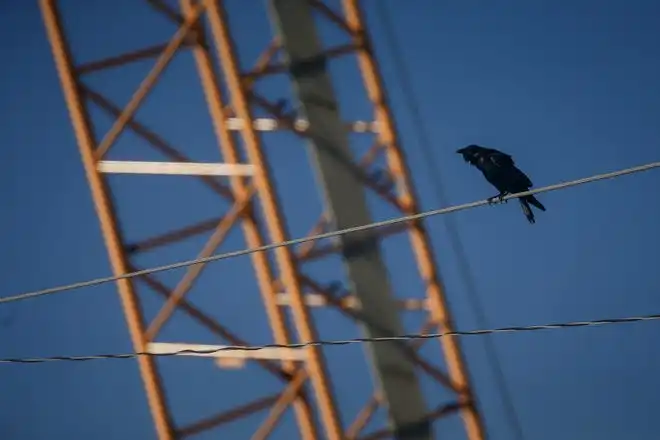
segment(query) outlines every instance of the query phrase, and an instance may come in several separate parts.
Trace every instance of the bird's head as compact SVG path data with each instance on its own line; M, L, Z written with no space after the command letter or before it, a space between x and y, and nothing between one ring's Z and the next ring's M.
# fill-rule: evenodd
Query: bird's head
M484 148L477 145L472 144L457 150L456 153L461 154L466 162L471 164L475 164L478 158L479 154L485 150Z

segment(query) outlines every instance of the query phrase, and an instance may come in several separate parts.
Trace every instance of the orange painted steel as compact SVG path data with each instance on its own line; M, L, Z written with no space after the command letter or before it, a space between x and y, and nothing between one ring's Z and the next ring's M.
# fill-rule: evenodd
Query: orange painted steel
M213 232L199 256L211 255L221 244L233 225L240 226L248 248L290 239L266 152L262 147L262 135L255 128L254 108L265 110L282 127L305 137L293 118L258 93L254 87L261 78L287 72L287 66L273 61L280 46L275 39L267 46L253 67L242 70L236 56L238 50L222 0L180 0L180 11L161 0L146 0L157 13L179 26L171 41L76 66L72 59L55 0L39 0L61 85L114 274L119 275L140 269L130 258L148 249L157 249L206 232ZM191 51L213 125L219 151L224 163L238 163L244 156L257 170L253 176L231 176L227 184L206 175L197 178L231 206L226 213L167 233L130 243L123 241L105 177L96 168L123 130L130 130L174 162L188 162L187 156L137 119L135 113L171 59L181 50ZM260 426L255 427L252 439L266 439L274 431L288 407L293 408L300 438L307 440L326 438L330 440L391 438L392 434L386 427L367 434L362 432L380 406L387 405L378 389L361 410L347 424L341 420L330 374L321 347L305 348L305 359L250 359L282 383L282 389L185 426L174 426L154 357L139 357L137 361L159 440L173 440L213 429L221 430L225 424L262 411L268 411ZM334 11L320 0L309 0L321 16L345 31L349 41L327 48L327 58L356 56L368 99L373 103L376 132L373 146L357 163L365 172L364 184L371 192L403 214L418 213L419 205L410 173L397 133L358 0L342 0L342 11ZM339 246L314 242L294 248L277 248L273 265L265 252L253 253L250 258L274 342L280 344L317 341L313 309L327 306L354 320L359 320L353 295L337 296L334 290L301 271L302 265L340 254ZM164 305L149 324L142 315L133 280L125 279L116 282L134 350L145 352L176 309L186 314L213 334L232 345L250 344L188 300L188 292L205 267L205 263L191 267L173 290L153 276L144 276L140 279L164 300ZM411 359L420 370L456 395L456 402L435 406L426 417L433 420L455 414L462 415L468 440L483 440L486 436L457 338L441 338L447 371L425 359L419 350L425 341L411 342ZM401 299L401 310L428 310L421 323L421 331L453 331L453 324L427 233L421 220L379 230L381 239L407 232L426 291L426 300ZM82 75L113 68L121 74L120 66L150 58L157 61L126 107L122 108L78 79ZM86 103L93 103L117 120L100 143L94 138ZM386 185L369 171L383 154L386 159L385 172L393 185ZM326 231L328 221L324 213L309 235ZM229 127L229 117L243 121L239 130ZM292 312L292 324L287 323L286 308ZM226 82L227 97L219 84ZM216 61L222 72L216 72Z
M419 212L419 205L413 186L410 171L400 146L391 111L388 107L385 91L366 28L366 24L358 0L342 0L347 23L356 45L363 48L357 55L368 95L375 108L376 119L380 126L379 138L385 148L389 171L398 183L397 187L401 202L411 212ZM409 230L410 239L418 264L420 275L426 284L431 316L440 332L453 332L454 328L444 290L439 277L429 237L421 221L416 221ZM450 379L457 387L460 400L464 405L461 410L469 440L483 440L485 436L484 426L478 413L474 396L470 383L462 352L457 337L450 336L439 339L444 351Z
M110 198L102 178L96 167L95 153L96 143L77 83L73 62L62 28L61 19L54 0L41 0L40 4L57 71L59 76L84 167L114 275L119 276L130 272ZM160 378L156 369L154 360L149 357L141 357L137 360L158 435L160 440L175 440L173 425L167 408ZM134 349L138 352L146 352L146 341L144 337L144 323L132 281L127 279L117 280L117 285Z
M261 147L261 142L254 127L254 120L245 87L242 81L227 19L221 2L209 2L208 18L218 54L229 87L231 98L231 104L236 116L244 122L241 133L249 161L257 167L255 182L259 192L259 197L265 213L266 224L273 242L283 242L289 238L270 174L269 167ZM280 247L275 250L276 259L280 270L283 290L292 298L292 310L298 332L303 343L317 340L317 334L311 319L309 310L304 301L302 287L292 250L288 247ZM317 398L322 420L329 440L342 440L342 430L337 408L330 384L323 356L319 347L311 346L306 348L308 359L309 375Z
M214 70L212 57L204 47L197 45L194 50L194 55L200 77L218 141L225 159L228 163L237 163L239 159L239 152L235 141L225 122L224 102ZM276 343L285 344L292 341L285 323L285 315L276 302L275 278L266 254L262 252L252 253L252 259L260 289L273 332ZM314 439L319 437L309 405L299 392L291 393L287 403L295 399L294 406L302 437L306 439ZM252 248L261 247L266 243L253 214L243 225L247 245ZM233 177L230 182L236 195L243 196L252 192L243 178ZM191 15L193 11L191 4L186 0L180 0L185 16ZM286 371L293 374L295 367L292 362L283 362ZM213 4L209 9L209 15L218 17L217 5ZM266 196L274 197L271 189L267 187L262 189L257 186L257 192L267 191ZM217 26L216 19L211 18L212 27ZM301 381L296 390L303 386ZM304 378L299 372L297 377ZM261 165L252 160L252 164ZM268 179L268 175L261 178Z

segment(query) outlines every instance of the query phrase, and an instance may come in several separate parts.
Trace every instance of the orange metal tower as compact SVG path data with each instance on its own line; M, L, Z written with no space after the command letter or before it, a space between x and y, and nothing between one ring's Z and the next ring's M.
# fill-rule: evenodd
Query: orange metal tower
M240 226L247 247L253 248L290 239L266 150L269 132L289 130L307 143L325 199L325 210L309 235L370 222L365 192L403 214L417 213L419 208L409 170L400 144L358 0L343 0L340 13L319 0L272 0L262 13L269 13L276 35L251 69L241 66L223 0L181 0L178 9L161 0L145 0L158 14L178 28L169 42L83 64L74 63L55 0L40 0L44 21L113 271L118 276L137 270L136 253L162 248L204 233L212 233L198 257L208 257L220 248L233 226ZM365 407L343 421L323 348L315 346L299 349L269 349L257 351L223 351L212 354L219 368L240 367L247 362L259 365L282 383L281 391L244 404L240 395L217 397L234 403L234 409L183 426L176 422L155 357L138 357L138 363L159 440L188 437L210 429L222 430L226 424L259 411L267 411L261 423L253 429L252 439L268 438L291 406L300 438L336 440L364 438L433 439L432 421L454 414L461 414L468 440L483 440L485 436L457 338L440 338L444 368L435 365L420 354L421 342L365 344L377 386ZM453 326L427 233L421 221L412 222L371 232L352 233L334 241L318 241L249 255L274 342L281 344L318 341L315 309L331 308L357 322L367 336L399 335L403 330L400 313L424 313L422 331L451 331ZM108 178L109 174L180 175L195 176L229 206L222 216L128 244L117 219L116 201ZM221 159L214 163L195 163L136 118L137 110L175 55L180 51L191 50L214 128ZM189 266L174 289L151 275L116 282L135 351L156 353L191 348L209 348L200 344L158 342L164 326L176 311L183 312L225 343L244 346L246 342L186 297L207 264ZM373 116L371 122L341 122L326 64L333 58L355 56ZM423 299L394 299L379 244L383 239L407 233L425 294ZM121 108L83 81L81 76L151 58L157 60L126 106ZM124 130L133 131L171 162L108 160L108 152ZM299 111L295 116L259 93L256 86L264 77L285 74L292 84ZM339 255L345 270L345 286L324 283L308 274L306 265ZM444 386L454 397L450 403L430 402L432 410L426 409L417 372L421 372ZM150 323L145 319L136 285L141 281L166 300ZM333 24L345 34L342 42L322 48L316 32L314 15ZM89 111L92 102L115 119L111 129L98 141ZM373 138L372 147L356 161L348 145L348 131ZM386 407L389 423L370 433L362 432L379 407ZM267 118L255 117L257 110L269 114ZM331 355L342 356L340 348Z

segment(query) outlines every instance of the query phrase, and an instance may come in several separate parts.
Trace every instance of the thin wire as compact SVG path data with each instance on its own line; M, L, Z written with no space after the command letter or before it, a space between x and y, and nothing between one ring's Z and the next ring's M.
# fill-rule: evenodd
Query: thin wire
M433 145L426 121L421 110L410 72L398 40L389 11L385 2L377 2L376 8L385 31L385 39L392 55L396 71L410 117L414 121L416 129L412 131L417 138L417 143L423 155L423 159L436 201L437 207L450 206L437 157L434 153ZM491 327L477 288L477 284L467 254L465 247L458 231L458 227L454 217L447 215L444 219L450 246L455 255L459 274L462 279L467 294L468 302L475 316L478 327L483 328ZM513 395L498 355L494 340L487 335L483 340L487 360L491 367L500 398L506 413L511 431L517 440L524 440L525 436L521 420L513 399Z
M66 361L86 361L106 359L130 359L145 356L157 357L172 356L179 356L189 354L213 354L225 351L255 351L273 348L296 349L302 349L313 346L338 346L377 342L418 340L429 339L436 339L449 336L456 336L461 337L486 335L498 333L511 333L544 330L554 330L571 328L621 324L660 320L660 313L642 316L561 323L510 327L467 331L457 331L440 333L420 334L414 334L390 337L362 338L339 340L314 341L305 343L291 344L273 344L253 346L226 346L213 349L199 350L188 349L161 353L140 352L117 354L105 354L85 356L60 356L33 358L8 358L0 359L0 364L27 364Z
M111 282L175 269L247 255L256 252L268 251L276 248L295 245L307 242L330 238L351 233L369 230L400 223L413 221L428 217L475 208L492 203L489 199L485 199L469 203L442 208L354 227L262 246L214 255L207 257L179 262L115 276L104 277L82 282L74 283L0 298L0 304L18 301ZM660 161L616 171L565 182L510 195L503 197L502 201L529 195L558 190L593 182L660 168Z

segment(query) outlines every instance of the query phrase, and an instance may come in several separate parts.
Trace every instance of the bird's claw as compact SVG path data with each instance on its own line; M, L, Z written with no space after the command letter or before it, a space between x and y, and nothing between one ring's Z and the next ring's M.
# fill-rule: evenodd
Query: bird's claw
M492 205L500 203L506 203L509 201L504 199L504 196L505 198L506 194L499 194L499 195L488 198L487 200L490 205Z

